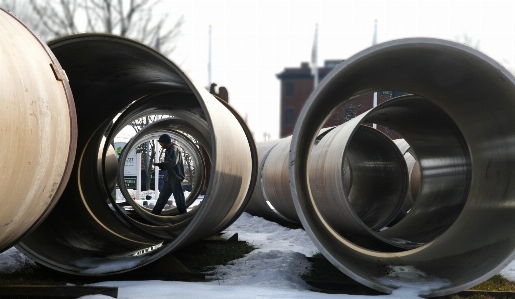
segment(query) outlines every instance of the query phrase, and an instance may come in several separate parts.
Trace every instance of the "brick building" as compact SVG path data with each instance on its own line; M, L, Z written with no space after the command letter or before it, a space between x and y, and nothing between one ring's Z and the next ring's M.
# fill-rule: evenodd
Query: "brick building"
M285 68L283 72L277 74L277 78L281 80L280 131L280 139L292 135L296 122L305 103L314 89L314 76L311 68L307 62L302 62L300 68ZM373 93L369 93L358 96L335 112L331 118L326 122L325 127L338 125L372 108L373 106ZM339 60L326 60L323 67L318 68L319 82L338 65L343 61ZM377 103L379 104L395 96L401 95L403 93L388 91L378 92ZM386 133L393 138L400 138L396 133L386 128L379 127L380 130Z

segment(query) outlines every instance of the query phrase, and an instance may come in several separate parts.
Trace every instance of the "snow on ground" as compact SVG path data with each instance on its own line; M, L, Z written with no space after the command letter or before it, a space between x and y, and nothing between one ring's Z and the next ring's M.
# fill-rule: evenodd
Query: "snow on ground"
M284 299L374 299L419 298L417 295L426 288L446 284L442 281L433 281L427 278L426 285L415 288L409 285L402 285L390 295L372 296L336 294L327 294L311 291L308 286L300 277L310 267L306 257L315 254L317 250L303 229L289 229L272 222L243 213L239 219L224 231L228 237L237 232L240 240L246 241L259 248L244 257L234 261L225 266L218 266L215 271L205 274L213 281L207 282L150 281L109 281L92 284L98 286L111 286L118 287L118 299L174 298L257 299L279 298ZM34 262L14 248L12 248L0 254L0 273L11 273ZM511 280L515 280L515 262L513 262L500 273ZM392 269L394 274L384 278L390 282L403 275L403 269ZM107 299L111 297L101 295L82 296L80 299Z
M98 286L114 286L118 287L118 299L125 299L141 298L164 299L175 298L180 299L206 298L213 299L294 299L399 299L404 298L408 299L419 298L411 289L402 289L394 291L391 295L368 296L358 295L330 294L319 293L306 290L290 288L281 288L248 284L235 286L231 285L215 285L207 283L168 282L162 281L138 281L126 282L106 282L94 284ZM110 297L101 295L82 296L80 299L109 299ZM269 280L277 279L279 277L271 276L266 279Z
M511 281L515 281L515 260L514 260L506 267L502 270L501 269L500 275Z
M157 198L154 190L140 191L140 197L141 198L137 199L136 190L131 189L127 189L129 194L139 205L143 206L145 203L148 207L152 208L155 204L157 200ZM120 203L127 202L120 190L116 188L116 203ZM200 196L189 206L192 207L198 204L202 201L203 197L204 196ZM183 191L186 200L190 194L190 191ZM169 199L171 201L175 204L175 200L172 194ZM164 209L166 209L173 207L167 204ZM150 199L146 199L147 196L150 196Z
M274 222L268 221L260 217L255 217L247 213L243 213L232 225L225 230L225 234L228 236L238 233L239 240L246 241L259 248L253 252L264 252L272 250L280 250L285 251L289 250L301 253L309 257L319 252L305 231L301 229L290 229L282 226Z
M31 259L27 257L19 251L16 248L12 247L0 254L0 273L5 274L10 274L24 267L29 266L35 265L35 262Z

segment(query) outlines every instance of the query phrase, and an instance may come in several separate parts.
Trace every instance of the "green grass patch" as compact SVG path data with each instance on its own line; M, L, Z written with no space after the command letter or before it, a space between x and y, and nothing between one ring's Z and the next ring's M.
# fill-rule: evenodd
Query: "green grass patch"
M151 269L140 268L124 273L105 276L82 276L69 274L61 272L39 265L27 266L14 273L0 275L0 286L5 285L65 285L69 283L79 286L92 283L111 280L150 280L154 279L161 280L203 281L202 276L196 275L187 275L180 273L155 273ZM210 238L196 242L171 253L174 257L190 270L194 273L199 273L211 271L218 265L225 265L233 260L241 258L256 248L246 242L228 241L218 236L214 236ZM156 263L163 262L160 258Z
M317 282L312 285L322 292L327 293L335 293L357 295L376 295L378 292L371 289L356 282L340 271L334 266L321 254L316 254L310 259L311 263L311 267L309 272L301 277L308 282ZM470 289L470 290L490 292L515 292L515 283L510 281L500 275L496 275L488 280ZM499 296L494 296L484 293L476 293L462 296L456 294L445 298L458 299L499 299Z
M327 282L343 282L341 281L349 282L354 281L344 274L335 267L321 254L317 253L310 258L311 264L310 271L300 277L304 280L329 281Z
M495 297L485 294L475 294L471 296L466 297L460 296L455 294L450 297L450 299L486 299L500 299Z
M383 293L381 293L358 283L343 273L330 263L322 254L318 253L309 258L311 264L309 272L300 277L314 288L312 290L324 293L358 295L378 295Z
M252 251L257 248L245 242L226 241L225 239L218 237L212 237L207 240L194 243L173 253L174 256L193 272L204 272L211 271L218 265L227 265L228 262L241 258Z
M76 285L82 285L89 282L87 277L77 276L59 272L43 266L36 265L34 266L27 266L18 271L11 274L4 274L0 275L0 286L15 285L66 285L68 282Z
M506 291L515 292L515 283L508 280L500 275L496 275L494 276L488 280L470 289L473 290L496 291Z
M25 267L16 273L0 275L0 285L64 285L68 283L80 285L109 280L150 280L154 279L192 281L205 281L201 278L193 276L189 277L179 273L175 278L171 275L156 274L144 269L137 269L122 274L98 277L80 276L63 273L38 265ZM214 270L217 265L226 265L232 261L243 257L251 252L256 248L246 242L228 241L219 236L214 236L205 240L199 241L173 252L172 255L191 271L195 273L206 273ZM301 277L313 286L313 290L318 292L358 295L377 295L378 292L356 282L344 274L331 264L323 255L319 253L310 258L311 263L310 271ZM497 275L471 289L472 290L515 292L515 284L499 275ZM478 293L465 296L452 295L445 298L458 299L500 299L483 293ZM158 259L157 263L162 262Z

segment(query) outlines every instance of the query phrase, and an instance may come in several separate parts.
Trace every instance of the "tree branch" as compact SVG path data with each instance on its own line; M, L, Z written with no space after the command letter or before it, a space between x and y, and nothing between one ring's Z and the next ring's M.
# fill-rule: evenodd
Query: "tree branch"
M34 24L42 29L41 35L44 40L79 32L103 32L113 34L117 34L135 39L150 46L155 46L158 37L160 40L160 52L168 54L175 50L174 43L179 37L184 20L182 16L171 25L167 14L161 14L160 11L154 10L154 6L162 4L163 0L40 0L29 0L27 7L31 11L27 15L28 24ZM0 0L7 7L16 7L16 0Z

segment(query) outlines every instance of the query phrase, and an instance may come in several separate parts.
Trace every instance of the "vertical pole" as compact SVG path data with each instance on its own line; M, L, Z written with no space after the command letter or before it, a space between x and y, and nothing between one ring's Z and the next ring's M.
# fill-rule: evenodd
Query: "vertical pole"
M209 36L208 55L208 87L207 85L208 91L210 87L211 89L212 80L211 76L212 68L212 28L210 24L209 26Z
M373 99L373 107L374 109L377 105L377 92L374 92ZM377 128L377 124L374 123L373 126L374 130L375 129Z
M318 77L318 65L317 67L318 59L318 24L316 24L314 40L312 52L312 61L314 76L314 89L316 89L319 80Z
M374 23L374 29L373 38L372 45L376 45L377 43L377 18Z
M374 29L372 45L373 46L377 44L377 18L374 23ZM377 105L377 92L374 92L373 101L373 107L374 109ZM377 124L374 123L373 126L374 130L375 129L377 128Z
M158 166L154 166L154 170L155 180L154 179L155 187L155 197L153 198L157 199L159 196L159 168ZM155 152L156 150L155 159L155 163L159 163L159 156L160 146L157 140L154 140L155 144Z
M141 152L142 151L138 150L136 156L136 178L137 176L136 183L136 199L138 200L140 199L141 189Z
M157 34L155 35L157 35L155 43L155 49L158 51L160 51L160 24L157 30Z

